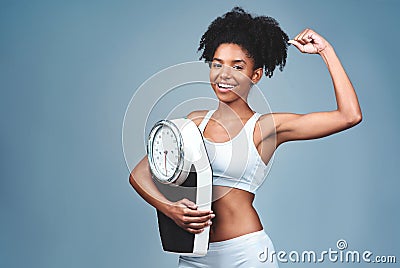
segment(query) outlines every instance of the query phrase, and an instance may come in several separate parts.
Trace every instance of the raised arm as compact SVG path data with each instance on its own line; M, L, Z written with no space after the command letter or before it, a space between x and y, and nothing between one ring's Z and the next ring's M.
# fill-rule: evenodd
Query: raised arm
M347 129L361 122L362 118L362 114L356 94L351 82L346 73L332 46L322 37L310 29L306 29L288 42L292 44L302 53L319 54L323 59L326 64L332 79L336 98L337 109L332 111L316 112L305 114L283 113L273 113L276 126L277 142L278 145L287 141L313 139L324 137Z

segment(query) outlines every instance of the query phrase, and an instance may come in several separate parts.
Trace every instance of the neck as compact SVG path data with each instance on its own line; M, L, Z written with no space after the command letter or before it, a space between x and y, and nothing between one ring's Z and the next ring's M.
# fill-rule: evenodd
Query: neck
M220 101L217 109L215 113L218 117L230 118L245 117L249 117L253 115L253 111L245 100L239 99L239 100L229 103L225 103Z

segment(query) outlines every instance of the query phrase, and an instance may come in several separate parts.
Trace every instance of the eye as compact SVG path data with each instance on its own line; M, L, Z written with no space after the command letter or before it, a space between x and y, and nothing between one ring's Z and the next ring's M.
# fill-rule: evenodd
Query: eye
M221 68L222 66L222 64L214 62L211 64L212 69L213 68Z
M232 67L235 69L238 70L243 70L243 67L239 65L236 65Z

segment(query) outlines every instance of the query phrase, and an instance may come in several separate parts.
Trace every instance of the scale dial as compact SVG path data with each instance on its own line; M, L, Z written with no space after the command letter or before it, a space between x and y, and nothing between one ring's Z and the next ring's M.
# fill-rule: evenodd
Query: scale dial
M167 184L174 183L179 176L183 166L183 147L181 134L178 128L170 121L166 120L162 120L154 126L150 133L148 143L148 157L151 171L156 179L163 183Z

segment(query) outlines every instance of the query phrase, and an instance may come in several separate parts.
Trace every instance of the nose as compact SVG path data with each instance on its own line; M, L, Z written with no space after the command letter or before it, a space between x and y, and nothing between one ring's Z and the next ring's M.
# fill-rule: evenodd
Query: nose
M223 66L221 70L220 75L221 79L228 79L232 77L232 68L228 66L224 65Z

